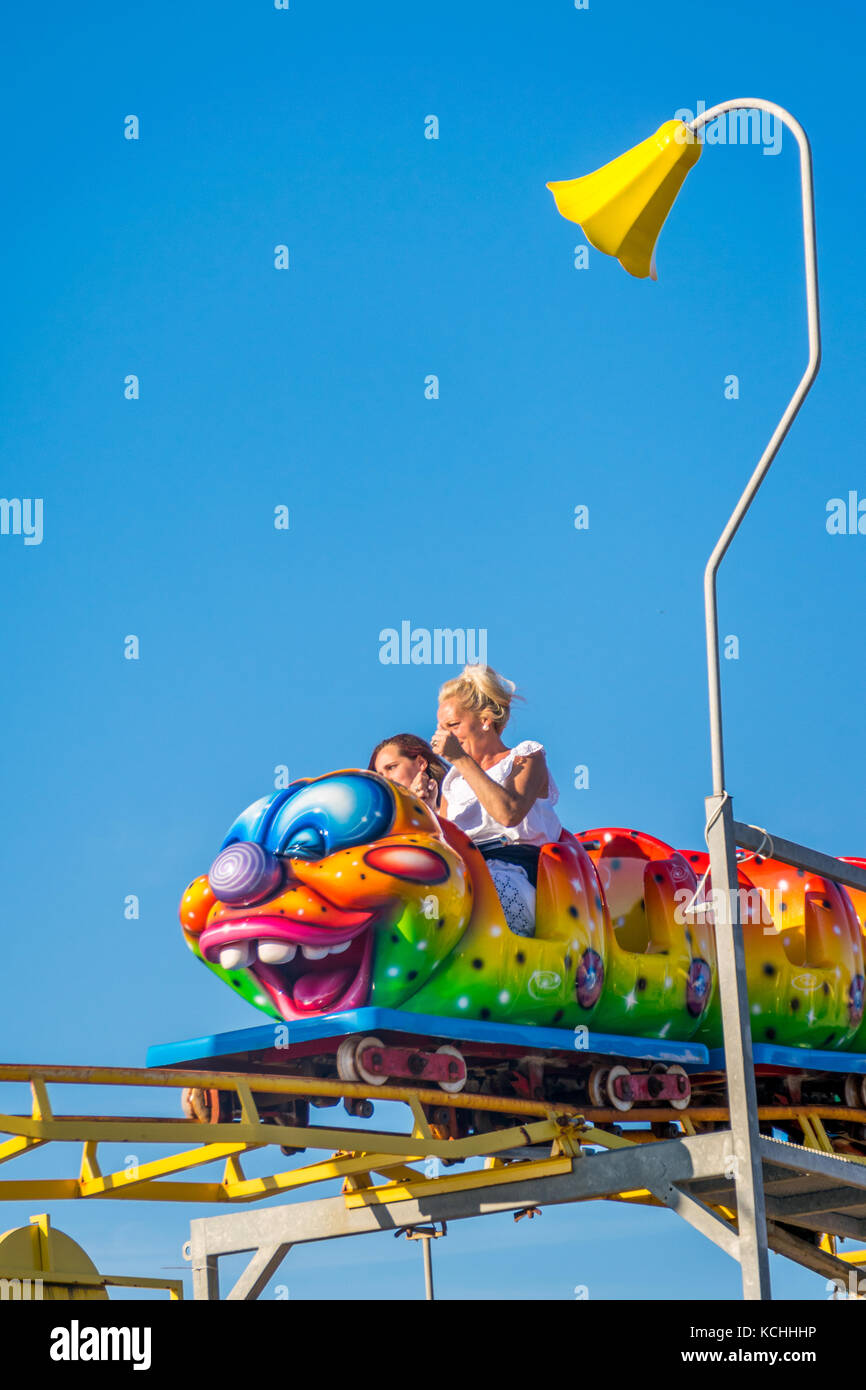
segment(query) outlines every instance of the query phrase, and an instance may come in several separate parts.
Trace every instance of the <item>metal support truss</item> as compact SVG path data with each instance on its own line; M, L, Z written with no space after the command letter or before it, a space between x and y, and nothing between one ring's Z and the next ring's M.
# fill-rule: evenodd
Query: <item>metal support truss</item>
M731 1173L731 1134L720 1132L640 1145L625 1141L608 1151L549 1162L532 1160L448 1178L385 1181L333 1197L191 1221L191 1247L194 1298L219 1299L219 1260L225 1256L254 1251L252 1262L227 1296L233 1299L256 1296L249 1290L262 1288L260 1276L269 1261L273 1269L291 1247L317 1241L417 1228L419 1233L431 1224L605 1198L646 1203L671 1209L733 1258L738 1258L736 1186ZM852 1265L866 1259L864 1250L845 1257L834 1252L839 1237L866 1241L866 1166L761 1136L758 1141L769 1217L766 1229L768 1247L846 1288ZM811 1234L816 1230L825 1234L819 1245Z

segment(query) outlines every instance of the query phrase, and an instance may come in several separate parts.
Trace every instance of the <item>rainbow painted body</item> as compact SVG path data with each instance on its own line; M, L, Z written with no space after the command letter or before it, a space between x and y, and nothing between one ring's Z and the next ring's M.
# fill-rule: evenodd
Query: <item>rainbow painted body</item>
M569 1028L585 1025L601 1032L722 1044L711 912L687 918L682 913L706 867L706 856L676 850L644 833L612 829L584 832L541 848L535 937L516 937L508 929L484 859L456 826L438 820L407 791L371 773L348 770L294 785L249 807L232 826L208 875L195 879L182 898L180 916L187 944L205 964L252 1004L279 1019L308 1018L370 1004L417 1013ZM768 860L750 861L740 880L753 910L744 928L754 1039L814 1048L863 1050L864 938L858 911L843 888Z

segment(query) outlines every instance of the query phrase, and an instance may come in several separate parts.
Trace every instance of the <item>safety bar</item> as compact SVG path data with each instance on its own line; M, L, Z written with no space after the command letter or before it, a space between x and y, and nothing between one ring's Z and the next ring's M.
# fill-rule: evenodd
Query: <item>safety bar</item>
M833 856L814 850L750 825L734 821L733 826L735 842L740 847L780 860L797 868L813 872L831 880L866 892L866 869L844 862Z

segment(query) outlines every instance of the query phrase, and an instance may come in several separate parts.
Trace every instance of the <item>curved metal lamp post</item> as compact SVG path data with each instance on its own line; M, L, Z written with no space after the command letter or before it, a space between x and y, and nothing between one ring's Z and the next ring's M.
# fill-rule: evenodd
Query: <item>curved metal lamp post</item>
M799 145L808 325L809 361L802 377L741 497L719 538L707 564L704 585L708 666L713 792L714 796L724 795L724 762L716 589L716 578L722 560L774 459L819 370L821 350L811 150L807 136L798 122L782 107L762 99L744 98L721 103L704 112L687 126L694 133L716 118L735 109L759 109L777 117L793 133Z
M719 103L688 123L669 121L652 137L597 172L576 180L549 184L562 215L580 224L593 246L617 257L631 275L655 278L654 244L688 171L700 156L701 146L694 141L698 131L714 119L736 109L762 110L781 120L797 139L800 157L809 347L808 365L763 454L715 546L706 567L704 585L713 794L706 799L708 845L712 877L718 963L738 1220L738 1254L742 1269L744 1298L771 1297L757 1106L743 937L740 921L735 833L731 799L725 788L716 582L719 567L817 374L821 356L811 152L804 129L784 108L762 99L744 98Z
M781 106L759 99L737 99L710 108L689 125L692 132L728 111L745 108L766 111L780 119L794 135L799 145L808 324L809 358L807 367L746 487L712 551L705 570L704 586L713 795L706 800L707 837L716 905L720 898L729 907L723 924L716 910L716 934L723 1016L723 1027L736 1182L740 1256L745 1298L767 1298L771 1296L757 1106L743 936L739 916L738 878L732 803L725 786L717 600L717 574L722 561L819 370L821 355L812 165L809 141L801 125Z

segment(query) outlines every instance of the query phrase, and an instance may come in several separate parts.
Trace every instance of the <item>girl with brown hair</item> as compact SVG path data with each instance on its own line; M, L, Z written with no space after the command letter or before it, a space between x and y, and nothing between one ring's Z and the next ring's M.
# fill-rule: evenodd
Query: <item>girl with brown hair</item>
M438 809L442 783L447 771L446 765L434 752L425 740L413 734L401 733L385 739L377 745L370 757L368 769L376 772L394 782L406 787L435 813Z

